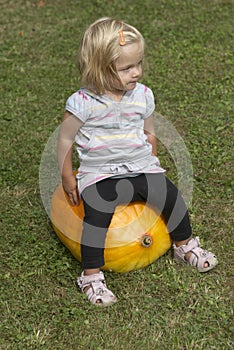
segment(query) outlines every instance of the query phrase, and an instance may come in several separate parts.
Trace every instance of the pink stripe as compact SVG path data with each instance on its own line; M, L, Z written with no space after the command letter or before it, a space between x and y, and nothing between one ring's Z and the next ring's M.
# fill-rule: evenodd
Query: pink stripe
M92 180L85 184L85 187L93 183L95 183L100 180L106 178L106 177L107 176L103 175L101 176L100 176Z
M92 117L88 119L91 120L93 121L94 120L101 120L106 118L110 118L114 116L114 113L109 113L109 114L102 116L96 117Z
M107 149L117 145L117 146L120 144L116 143L117 144L112 143L111 145L97 146L98 147L89 148L89 151L94 151L102 149ZM122 144L123 147L135 148L139 148L143 146L140 144L141 145L137 144Z
M138 114L134 113L124 113L121 115L126 116L136 116Z
M103 149L109 148L111 145L105 145L103 146L99 146L91 148L89 148L89 151L91 151Z
M84 92L80 91L78 91L78 94L82 96L84 98L82 99L88 100L88 98Z

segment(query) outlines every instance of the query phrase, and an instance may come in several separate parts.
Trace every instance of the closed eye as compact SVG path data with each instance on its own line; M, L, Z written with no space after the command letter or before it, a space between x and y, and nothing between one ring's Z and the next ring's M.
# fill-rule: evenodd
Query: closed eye
M126 67L125 67L119 70L120 71L126 71L130 70L130 69L135 67L135 65L131 65ZM136 65L137 67L142 65L142 61L143 60L139 61Z

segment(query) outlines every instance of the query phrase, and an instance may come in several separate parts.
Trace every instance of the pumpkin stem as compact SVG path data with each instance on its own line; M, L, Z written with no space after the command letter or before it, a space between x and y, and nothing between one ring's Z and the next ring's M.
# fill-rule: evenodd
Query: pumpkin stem
M144 234L141 240L141 245L146 248L150 247L152 245L153 241L152 237L150 235L146 234Z

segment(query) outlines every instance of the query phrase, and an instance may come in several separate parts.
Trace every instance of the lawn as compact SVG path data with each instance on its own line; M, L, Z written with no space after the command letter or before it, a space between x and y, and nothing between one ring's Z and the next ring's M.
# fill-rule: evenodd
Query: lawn
M1 296L0 309L0 350L194 350L225 350L234 348L233 301L233 189L232 169L233 163L233 31L234 3L230 0L148 0L76 1L66 0L24 1L0 0L0 30L1 53L0 61L1 99L1 171L0 184L1 188L0 285ZM60 124L66 100L80 86L76 63L77 48L82 32L89 23L102 16L111 16L122 19L136 26L144 35L147 46L147 66L142 81L154 91L157 102L157 111L180 136L193 170L192 177L193 190L188 202L194 234L199 235L204 247L216 253L220 263L216 269L206 274L200 274L194 269L175 264L169 252L146 268L124 274L106 273L108 285L118 297L118 303L109 308L95 308L88 303L84 295L78 292L76 277L81 271L80 265L61 243L54 232L42 202L39 184L39 170L45 145ZM159 157L170 178L177 183L182 169L177 167L178 156L159 133Z

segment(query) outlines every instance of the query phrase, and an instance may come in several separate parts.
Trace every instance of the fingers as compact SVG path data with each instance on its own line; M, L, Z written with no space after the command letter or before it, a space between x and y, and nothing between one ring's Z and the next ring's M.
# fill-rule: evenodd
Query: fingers
M78 192L79 191L75 190L74 191L68 194L69 199L71 203L73 206L78 205L79 205L80 201L79 197Z
M63 189L67 196L72 206L78 205L80 201L79 196L76 180L74 176L73 175L71 176L63 177L62 179L62 183Z

